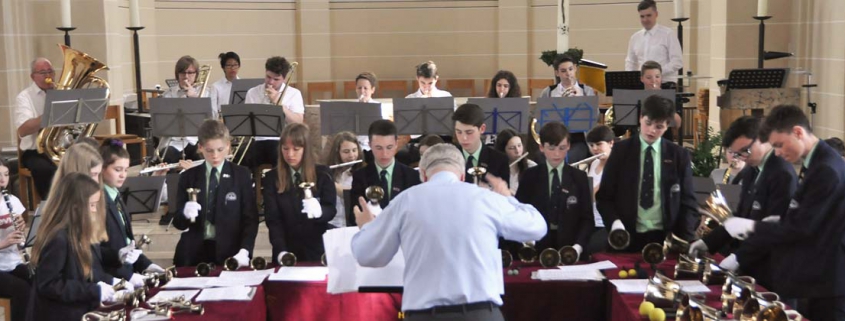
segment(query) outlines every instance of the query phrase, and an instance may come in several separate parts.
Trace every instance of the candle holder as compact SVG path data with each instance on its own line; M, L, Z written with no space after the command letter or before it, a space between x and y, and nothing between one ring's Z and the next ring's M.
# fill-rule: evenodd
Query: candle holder
M682 52L683 54L683 22L689 20L689 17L682 17L678 18L674 18L670 20L674 21L678 23L677 30L677 35ZM679 77L677 82L678 84L678 91L683 91L683 79ZM682 68L678 70L678 75L682 77L684 73Z
M758 68L762 69L764 64L765 56L765 51L764 47L765 39L765 25L764 21L773 17L771 16L754 16L753 18L760 21L759 27L758 52Z
M141 75L140 55L139 44L139 38L138 31L142 30L146 27L140 26L136 27L126 27L133 32L134 55L135 73L136 96L136 100L138 105L138 112L141 112L143 110L143 106L141 106L143 92L142 94Z
M57 27L57 30L63 31L64 33L64 41L66 46L71 47L69 32L74 30L77 28L75 27Z

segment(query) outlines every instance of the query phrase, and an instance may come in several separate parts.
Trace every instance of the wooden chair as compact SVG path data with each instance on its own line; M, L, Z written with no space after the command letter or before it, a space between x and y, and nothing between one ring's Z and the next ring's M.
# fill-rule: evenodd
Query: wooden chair
M22 162L22 152L19 147L20 145L20 138L17 139L18 173L19 194L18 196L22 204L26 207L28 211L32 211L34 212L41 200L35 186L31 171L23 166Z
M379 81L377 85L376 92L376 96L384 98L404 98L409 92L408 82L404 80L390 80L386 81Z
M344 81L343 84L343 97L346 98L359 98L355 96L357 96L356 89L356 82L352 81Z
M475 79L451 79L446 81L445 88L454 96L472 97L476 97L475 83ZM468 91L469 96L459 95L454 94L457 91Z
M491 80L484 79L484 86L483 90L484 90L481 94L482 97L486 97L489 91L490 91L491 83L492 85Z
M104 120L114 120L116 129L114 135L95 135L94 138L101 143L105 140L111 138L116 138L121 140L128 145L138 144L140 148L140 155L142 160L147 156L146 143L145 138L132 134L124 134L123 125L120 119L120 105L111 105L107 107Z
M328 93L329 95L328 99L333 99L337 96L334 82L308 82L306 88L307 86L307 100L308 104L316 104L316 98L322 99L326 99L325 94ZM315 95L318 93L322 93L322 95Z
M11 317L11 300L7 298L0 298L0 311L2 311L3 318L0 321L10 321Z
M549 87L555 84L555 79L528 79L529 93L532 101L536 101L540 94L544 89Z

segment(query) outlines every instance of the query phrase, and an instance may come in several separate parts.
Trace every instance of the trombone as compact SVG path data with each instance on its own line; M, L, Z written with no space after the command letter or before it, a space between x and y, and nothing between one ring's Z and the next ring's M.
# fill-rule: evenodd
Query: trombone
M277 106L282 106L283 98L287 90L291 85L293 76L298 65L298 62L290 62L290 69L287 74L284 78L286 81L285 85L276 101L270 103ZM240 166L250 146L254 140L254 136L251 136L247 142L241 155L241 156L236 163ZM237 155L238 152L243 144L243 140L246 138L240 138L238 146L234 151L232 155ZM267 90L265 87L265 95L269 99L269 95L267 95Z

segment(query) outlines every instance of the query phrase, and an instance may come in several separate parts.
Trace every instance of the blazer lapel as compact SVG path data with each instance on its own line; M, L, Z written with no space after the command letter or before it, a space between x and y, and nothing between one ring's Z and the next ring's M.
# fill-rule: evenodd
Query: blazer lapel
M127 235L126 226L128 226L128 222L123 218L118 210L117 203L113 200L106 193L106 200L110 213L122 235L125 240ZM123 226L121 226L121 222L124 222ZM122 207L125 208L125 206Z

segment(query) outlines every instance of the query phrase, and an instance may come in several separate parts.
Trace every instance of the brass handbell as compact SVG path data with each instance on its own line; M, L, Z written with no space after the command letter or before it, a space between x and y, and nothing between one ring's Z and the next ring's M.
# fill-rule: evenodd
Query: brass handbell
M675 270L674 275L675 279L684 278L701 279L705 269L705 264L713 260L709 258L701 258L691 257L685 254L679 255L678 261L675 266Z
M503 268L508 268L512 265L513 261L513 257L511 253L508 251L503 249L501 250L502 260L502 264Z
M152 241L150 237L146 234L142 234L139 238L139 239L136 243L136 249L141 250L144 245L148 245L152 243Z
M365 196L369 202L372 206L378 205L380 201L384 198L385 192L383 188L376 185L366 187L365 192Z
M126 320L125 310L117 310L115 311L108 312L94 311L83 314L82 321L122 321Z
M309 199L313 198L313 195L311 190L316 184L312 182L301 182L298 187L302 189L304 194L304 199Z
M613 230L608 234L608 243L610 247L616 250L624 250L629 246L630 242L630 235L628 231L624 229L619 229Z
M681 300L680 290L681 288L679 284L657 272L654 277L650 278L644 295L644 300L653 303L655 307L670 309L676 309Z
M190 201L195 202L197 202L197 196L201 191L200 189L196 188L188 188L186 191L188 194ZM191 223L195 223L196 219L197 218L193 217L190 220Z
M561 263L561 257L560 253L556 250L552 248L546 248L539 254L539 259L541 266L548 268L551 267L558 267Z
M779 296L773 292L755 292L747 288L748 297L743 300L740 307L735 307L740 304L740 298L736 301L733 315L735 319L750 321L765 320L790 320L787 318L778 319L774 309L779 309L786 316L785 304L779 301ZM767 314L767 317L761 317L761 314ZM800 313L796 316L800 317Z
M256 256L250 262L250 268L254 270L263 270L267 268L267 261L264 257Z
M175 266L165 269L165 272L161 273L148 272L143 275L146 286L153 288L158 287L167 283L175 277L176 277L176 273Z
M803 316L798 312L794 310L787 310L783 304L773 304L763 308L757 313L756 318L746 318L744 313L740 318L741 321L788 321L790 320L799 321L803 320Z
M705 285L709 285L724 284L727 278L729 271L727 271L718 266L718 264L714 261L708 261L704 266L704 272L702 277L702 281Z
M579 255L576 249L572 246L564 246L558 251L561 259L561 263L564 265L571 265L576 263L579 259Z
M140 308L135 308L130 311L130 315L133 320L141 319L148 315L152 315L166 318L170 319L172 317L172 313L169 308L161 306L163 307L156 307L152 309Z
M729 272L726 275L724 283L722 287L722 293L720 297L722 304L722 312L726 314L729 313L735 313L738 315L747 299L753 296L756 282L754 278L749 276L737 276Z
M649 264L654 265L661 263L666 260L666 251L665 246L661 245L657 243L649 243L643 248L641 253L644 261Z
M698 209L701 216L701 221L696 233L699 238L701 238L708 234L714 229L722 225L724 221L733 216L732 211L729 205L720 190L718 188L710 194L709 198L705 201L706 207Z
M720 313L718 309L710 307L705 304L707 298L703 294L697 293L684 293L682 292L675 318L676 320L699 321L714 321L719 320Z
M225 271L235 271L239 268L239 264L237 260L233 257L228 257L230 258L225 259L223 264L225 265L223 266Z
M689 253L690 244L685 240L677 236L673 233L669 233L666 237L663 244L665 253L678 253L682 254Z
M280 264L283 266L295 266L297 263L297 257L291 252L281 252L282 256L281 257Z
M215 264L213 263L201 263L196 266L195 275L198 276L208 276L215 268Z
M474 184L479 185L480 181L480 178L486 174L488 170L484 167L476 166L474 167L468 168L467 173L473 177L473 180Z
M529 263L534 262L537 257L537 251L534 246L535 246L535 241L530 241L528 242L523 242L523 247L518 250L518 256L521 262L525 263Z

